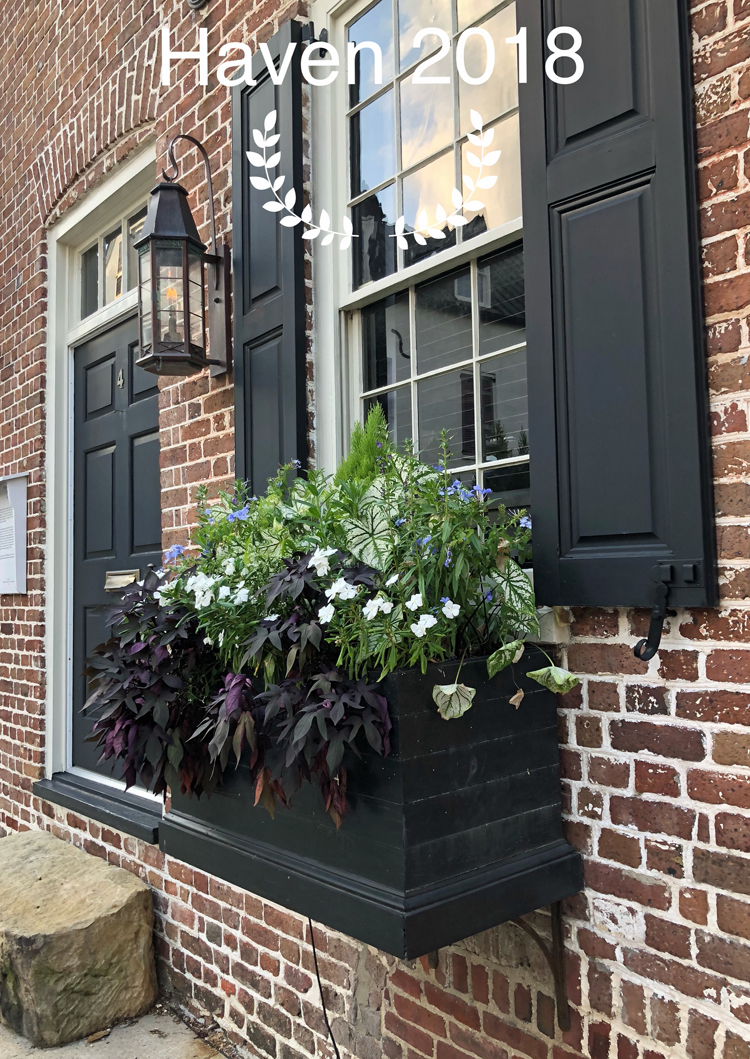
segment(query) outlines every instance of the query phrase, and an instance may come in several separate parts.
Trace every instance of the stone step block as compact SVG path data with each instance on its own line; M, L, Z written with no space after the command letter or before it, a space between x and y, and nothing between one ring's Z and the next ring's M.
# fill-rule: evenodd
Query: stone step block
M153 908L150 888L134 875L106 863L45 832L29 831L0 838L0 1021L39 1046L61 1045L148 1011L158 997L152 935Z

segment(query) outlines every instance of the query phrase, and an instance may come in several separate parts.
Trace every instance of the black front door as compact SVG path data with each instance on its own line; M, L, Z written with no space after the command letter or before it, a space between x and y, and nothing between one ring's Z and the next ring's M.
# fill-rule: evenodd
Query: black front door
M157 378L135 366L138 350L136 317L77 347L74 354L74 527L72 765L111 775L111 763L96 765L100 754L95 744L84 742L94 722L80 712L87 695L87 681L83 674L86 655L109 635L102 610L122 598L122 588L110 587L123 583L131 571L132 580L144 577L148 564L161 565L161 525Z

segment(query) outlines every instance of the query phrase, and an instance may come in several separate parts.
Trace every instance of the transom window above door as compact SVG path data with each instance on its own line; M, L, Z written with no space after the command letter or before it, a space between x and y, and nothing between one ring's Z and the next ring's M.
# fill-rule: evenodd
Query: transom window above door
M348 196L355 233L360 237L352 242L354 288L385 277L438 252L520 217L521 205L516 44L506 44L506 38L516 36L516 3L470 0L380 0L347 26L347 42L357 44L369 41L379 45L382 55L382 84L376 83L376 58L371 48L357 51L355 83L349 87L348 109L349 177ZM455 58L462 33L479 26L494 42L495 64L491 77L482 84L470 84L456 73ZM492 142L486 153L501 151L499 160L482 170L483 176L498 176L493 186L471 192L463 177L475 182L480 173L473 163L479 153L467 138L474 130L471 112L480 113L485 131L492 128ZM488 58L484 37L472 33L462 42L464 67L470 78L482 78ZM459 227L448 219L455 209L453 189L462 189L465 201L481 201L482 207L462 210L467 223ZM417 49L412 46L419 29L443 29L452 41L450 51L440 58L441 40L434 34L426 35ZM444 78L444 83L415 84L415 75L425 60L434 60L417 76ZM397 221L402 216L407 248L397 246ZM424 210L432 233L415 240L413 232L425 230Z
M84 319L104 306L112 303L137 286L137 256L132 246L140 235L145 219L147 209L145 205L131 211L115 225L110 224L106 230L100 233L95 240L80 253L80 319Z

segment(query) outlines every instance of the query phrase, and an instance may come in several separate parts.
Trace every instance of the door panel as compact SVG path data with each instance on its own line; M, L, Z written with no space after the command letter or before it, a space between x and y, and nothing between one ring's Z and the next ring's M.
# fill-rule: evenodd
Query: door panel
M99 752L93 743L84 742L94 723L80 712L89 690L83 672L86 656L110 634L104 622L104 609L118 600L122 594L104 591L107 571L138 570L142 578L149 564L161 565L161 526L158 415L158 387L156 378L134 365L137 354L137 322L134 317L77 348L74 354L74 528L72 765L112 776L110 763L98 764Z

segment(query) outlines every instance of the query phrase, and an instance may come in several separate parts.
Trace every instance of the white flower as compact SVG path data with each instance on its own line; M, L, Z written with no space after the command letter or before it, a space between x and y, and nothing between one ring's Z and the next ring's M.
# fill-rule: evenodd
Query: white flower
M442 609L444 616L450 619L457 617L460 611L461 607L449 599L447 599Z
M153 594L153 596L154 600L160 603L161 603L163 597L162 596L161 592L157 591L156 590Z
M380 609L383 613L387 615L391 613L394 607L394 603L392 601L385 599L379 599L379 605Z
M265 619L266 620L270 621L274 621L278 620L279 616L279 614L273 614L271 615L267 615Z
M380 609L380 601L376 598L370 600L363 606L363 615L367 620L371 620L376 617Z
M213 598L213 588L216 578L212 577L201 572L191 576L187 581L185 587L187 592L193 593L195 600L196 608L201 609L210 605Z
M223 644L225 636L225 630L222 629L219 635L218 640L218 644L220 648Z
M231 558L224 561L223 566L224 571L227 576L232 576L235 571L235 566L234 559Z
M234 601L236 605L242 604L247 602L249 598L249 588L244 587L237 590L235 594Z
M409 626L412 632L416 637L420 638L424 637L426 633L426 629L421 623L414 623Z
M347 600L355 598L359 588L350 584L343 578L339 578L332 584L330 588L326 590L326 595L329 600L334 600L337 596L343 600Z
M227 585L223 585L219 588L218 597L220 599L225 599L230 596L231 588Z
M336 549L332 548L321 549L317 548L315 552L312 556L308 565L308 569L314 567L318 576L324 576L329 573L330 566L328 560L331 555L335 554Z
M389 587L396 583L399 577L398 572L389 578L386 582L386 587Z
M411 597L406 603L406 607L412 611L416 610L423 605L423 602L421 593L414 593Z
M437 624L437 619L433 615L429 614L422 614L419 619L420 624L426 629L433 627Z
M318 610L318 616L321 623L325 624L331 621L334 615L335 609L332 603L322 607Z

